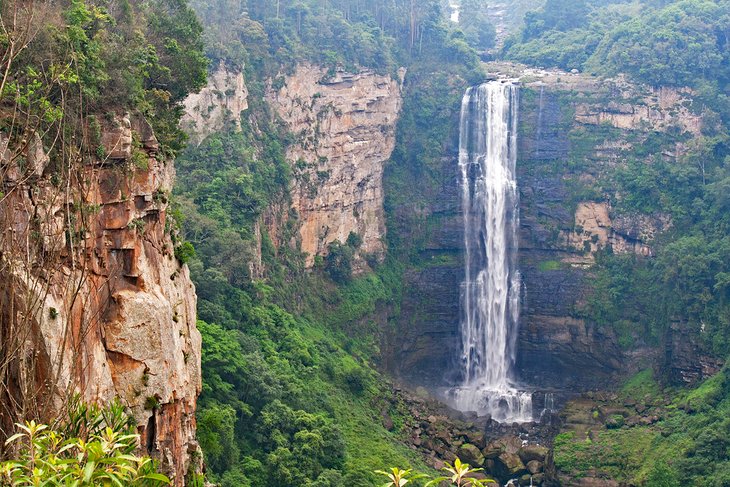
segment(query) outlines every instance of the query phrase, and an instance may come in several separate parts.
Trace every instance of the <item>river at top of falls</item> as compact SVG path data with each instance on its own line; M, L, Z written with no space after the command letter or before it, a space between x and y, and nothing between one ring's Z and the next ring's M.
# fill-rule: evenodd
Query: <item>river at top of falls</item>
M517 232L519 223L518 194L515 173L517 139L518 87L510 81L497 80L467 89L462 101L460 126L459 163L461 175L462 209L464 225L464 280L460 288L461 383L450 391L452 405L461 411L474 411L481 415L491 415L494 420L505 422L524 422L532 420L532 394L517 389L511 379L520 310L520 277L517 265Z

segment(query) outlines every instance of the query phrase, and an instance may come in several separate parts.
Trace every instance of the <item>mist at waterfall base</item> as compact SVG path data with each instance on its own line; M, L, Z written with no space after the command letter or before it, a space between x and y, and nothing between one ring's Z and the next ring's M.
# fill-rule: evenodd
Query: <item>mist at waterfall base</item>
M481 416L488 415L498 422L527 422L533 420L532 393L518 388L512 378L520 305L520 275L517 266L517 233L519 222L519 200L515 174L517 142L518 87L508 80L497 80L467 89L462 101L460 124L459 162L464 228L464 278L460 291L460 326L462 349L460 364L461 383L448 391L448 401L458 410L475 412Z

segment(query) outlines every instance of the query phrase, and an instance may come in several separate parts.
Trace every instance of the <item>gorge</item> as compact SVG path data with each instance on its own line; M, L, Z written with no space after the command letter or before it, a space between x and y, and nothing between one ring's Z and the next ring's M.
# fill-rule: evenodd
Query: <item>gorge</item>
M441 473L478 468L460 483L475 487L491 480L516 486L661 487L730 485L730 372L724 362L730 350L730 90L730 4L725 0L616 1L522 0L487 4L484 0L192 0L19 2L0 4L0 484L24 485L77 476L90 485L111 472L125 485L251 487L370 487L387 483L420 487Z

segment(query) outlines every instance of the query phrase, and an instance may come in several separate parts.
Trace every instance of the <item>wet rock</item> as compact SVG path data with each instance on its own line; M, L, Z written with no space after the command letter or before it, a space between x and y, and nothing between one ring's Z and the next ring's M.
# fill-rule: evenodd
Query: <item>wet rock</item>
M465 433L465 438L466 436L468 442L472 444L481 449L482 449L486 446L484 433L477 431L469 431Z

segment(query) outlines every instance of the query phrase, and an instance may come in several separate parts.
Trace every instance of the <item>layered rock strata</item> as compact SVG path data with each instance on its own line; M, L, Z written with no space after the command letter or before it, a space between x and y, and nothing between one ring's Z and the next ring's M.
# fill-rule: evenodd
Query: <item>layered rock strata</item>
M589 389L610 384L619 374L658 358L658 351L640 348L625 353L610 327L600 327L585 317L585 306L592 292L594 254L609 247L616 253L632 253L650 257L654 238L673 224L665 215L616 213L611 206L620 195L603 193L595 182L621 165L649 134L677 130L696 136L701 119L688 109L690 94L676 90L657 90L628 84L623 80L600 80L580 75L530 70L494 64L488 69L524 79L520 97L517 170L520 195L519 266L522 277L522 307L517 362L518 375L526 382L548 388ZM422 265L406 272L400 318L392 336L398 345L387 350L386 364L396 376L411 384L438 388L449 384L459 352L459 286L463 278L463 223L460 216L456 146L453 141L447 147L437 194L430 198L423 215L431 230L421 248ZM679 144L672 153L662 153L661 157L679 158L685 149ZM687 353L669 345L668 355L688 357ZM676 376L697 376L698 370L674 371ZM700 372L714 368L702 365Z
M175 485L183 485L187 471L199 471L201 458L195 436L195 406L201 386L201 337L196 328L196 295L186 267L175 258L166 204L174 176L172 161L161 159L152 129L142 117L125 115L106 121L101 131L101 144L94 157L71 162L71 173L65 173L40 150L23 156L32 163L15 169L13 159L3 158L3 196L0 202L2 284L0 294L4 356L10 364L2 370L6 383L5 399L37 408L36 414L57 413L71 396L78 394L83 401L107 403L117 397L135 420L141 437L141 451L159 459L164 470L173 477Z
M361 237L360 253L380 258L384 252L385 222L383 204L383 168L395 145L395 126L402 102L401 95L402 78L398 80L366 70L355 73L341 71L329 72L323 68L310 65L299 65L294 73L283 78L282 88L269 90L266 99L296 140L287 150L287 157L292 164L295 178L292 189L293 206L299 218L301 243L301 250L307 254L306 265L313 265L315 256L327 254L328 244L337 241L345 243L352 231Z
M224 129L227 124L231 124L239 131L241 127L240 113L248 109L248 92L242 71L229 69L222 61L215 71L209 73L207 85L197 93L190 94L184 101L184 114L181 120L181 127L189 135L191 142L198 144L208 136Z

